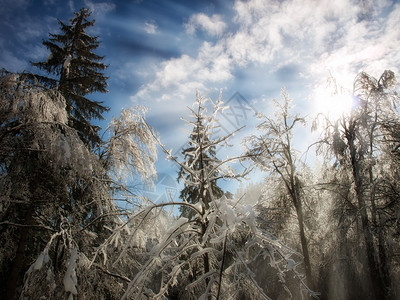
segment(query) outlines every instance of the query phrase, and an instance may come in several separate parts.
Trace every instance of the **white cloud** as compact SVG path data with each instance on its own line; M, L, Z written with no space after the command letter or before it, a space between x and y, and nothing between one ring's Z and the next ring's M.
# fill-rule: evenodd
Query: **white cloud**
M71 12L75 12L74 1L73 0L69 0L68 2L68 6L69 6Z
M189 34L194 34L197 29L203 30L207 33L212 36L221 36L224 32L227 26L222 20L221 16L216 14L210 17L202 13L201 13L190 16L189 22L185 24L186 32Z
M328 0L314 1L295 0L281 1L248 0L235 2L233 20L236 24L235 31L229 31L228 25L222 22L222 18L216 15L209 17L203 14L194 14L186 25L186 32L193 33L199 29L206 31L209 35L220 36L216 42L202 42L197 53L191 56L184 54L179 57L164 61L157 69L153 80L143 85L131 99L146 104L158 99L157 106L162 106L167 111L171 111L194 100L195 89L199 89L204 92L209 88L224 87L235 80L234 75L237 70L244 74L250 65L265 69L265 77L255 78L264 84L255 83L254 86L267 89L276 83L270 81L267 76L284 65L293 64L298 65L303 79L309 82L309 88L325 85L327 77L331 74L338 79L338 83L348 88L359 71L364 70L378 77L386 68L397 72L400 65L400 53L398 49L400 42L400 32L397 25L400 15L400 5L395 5L388 16L382 11L389 4L382 1L379 6L372 6L373 10L369 11L368 1L363 7L352 1L346 0L332 1ZM264 94L266 90L258 90L254 93Z
M231 61L222 44L212 45L208 42L204 42L196 58L185 55L165 61L156 73L156 77L154 81L143 86L139 91L132 99L145 99L150 97L154 100L186 99L188 96L193 94L196 89L206 90L208 86L216 82L222 83L232 78L231 69ZM153 96L159 94L158 98Z
M151 34L157 34L158 32L158 26L156 22L152 20L150 21L146 21L144 25L144 29L146 33Z
M297 108L311 114L312 104L307 97L314 88L326 88L326 79L331 73L337 80L338 84L351 89L353 79L359 71L364 70L375 76L380 76L385 69L391 69L398 74L400 65L400 32L397 27L400 16L400 9L398 5L384 10L390 1L317 0L254 0L242 1L236 0L233 9L233 16L229 20L226 16L198 14L193 15L185 25L186 32L192 36L179 36L180 42L199 47L194 51L161 62L157 61L151 64L121 66L121 81L130 78L129 74L143 72L141 78L144 82L130 98L134 104L146 105L149 109L148 122L155 125L160 132L163 143L177 151L188 135L179 129L185 125L178 118L188 117L189 113L186 107L193 103L197 88L203 95L211 88L210 97L216 100L217 88L227 87L235 90L223 90L224 101L236 91L242 93L257 110L267 113L274 111L269 105L271 97L279 97L279 88L284 85L291 85L292 78L300 78L301 91L289 89L289 94L302 96L294 99ZM296 146L302 150L306 150L315 137L310 136L308 132L296 132ZM150 21L136 26L150 34L157 33L157 24ZM218 38L212 42L197 40L201 35L194 35L198 31L203 31L210 36ZM279 69L291 65L297 66L274 77ZM297 76L291 76L287 72L302 72ZM250 133L254 128L250 125L244 129ZM256 102L253 98L265 100ZM244 77L234 77L238 74Z
M44 32L44 26L38 25L40 24L33 24L28 27L23 28L24 30L21 29L17 34L19 39L23 42L29 41L38 37L43 36Z
M36 46L31 46L29 52L28 50L26 56L30 58L30 59L34 61L38 61L44 59L48 56L48 50L44 47L41 45L34 45Z
M89 0L84 0L84 3L87 8L93 13L94 17L98 19L103 17L106 14L114 10L116 6L114 3L105 2L101 2L95 3Z
M374 76L379 77L385 69L390 69L397 73L399 72L400 62L400 56L398 49L400 42L400 33L394 24L397 23L400 17L400 6L396 5L392 11L388 16L384 16L370 20L364 20L357 23L350 22L343 24L343 34L336 42L333 49L327 50L315 59L314 63L310 65L309 71L315 77L320 76L328 71L337 79L339 85L351 89L353 80L357 73L364 71ZM317 84L322 85L321 81Z
M264 1L255 0L246 2L237 1L234 7L237 16L233 19L241 25L241 29L237 33L233 35L230 41L230 48L234 57L240 57L239 61L268 63L276 59L284 50L288 53L298 54L300 51L304 51L306 55L317 53L323 51L330 45L331 40L335 38L334 35L343 23L353 20L356 16L359 8L348 1L303 1L297 0L277 2L278 1Z
M400 10L397 4L387 17L384 13L384 8L390 5L390 1L382 1L377 5L372 5L369 0L361 3L346 0L334 1L323 0L317 1L292 0L288 1L268 1L252 0L246 2L236 1L234 8L236 12L235 20L240 26L239 30L226 39L227 45L227 50L240 68L250 63L258 63L266 66L279 64L292 61L302 65L303 71L311 81L325 81L329 73L340 78L353 78L359 71L363 70L380 73L386 68L392 68L395 72L400 63L399 52L395 50L400 43L400 33L395 25L400 18Z

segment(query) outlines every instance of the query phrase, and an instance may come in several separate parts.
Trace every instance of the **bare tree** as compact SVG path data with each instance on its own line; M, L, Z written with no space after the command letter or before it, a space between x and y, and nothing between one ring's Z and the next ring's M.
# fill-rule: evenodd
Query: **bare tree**
M263 133L259 136L254 135L246 139L249 154L253 161L263 170L269 173L269 176L276 176L285 188L285 192L289 197L290 203L295 210L298 224L301 247L304 258L304 266L308 284L311 288L313 284L309 248L305 229L304 204L304 188L299 169L300 163L296 155L296 151L293 147L292 143L293 131L298 124L304 123L304 119L296 115L291 114L290 110L292 101L287 92L283 88L281 93L283 98L282 104L276 100L273 101L276 107L275 115L275 119L270 118L260 113L257 116L263 121L256 127Z
M392 89L395 82L394 72L385 71L380 78L376 79L365 73L360 73L354 81L353 94L353 108L350 114L341 116L338 120L331 120L323 118L324 130L319 149L327 159L332 159L332 155L336 158L334 171L343 173L348 181L350 194L346 201L353 214L347 215L361 224L361 230L357 231L362 238L364 243L370 279L372 283L371 291L377 299L387 299L391 297L392 285L387 250L387 237L385 233L388 227L384 225L389 218L387 216L392 214L390 207L396 207L396 201L385 196L386 192L397 190L395 181L386 181L394 175L388 167L391 161L386 159L384 154L387 153L387 129L391 128L389 120L398 122L399 118L396 109L399 100L397 95Z

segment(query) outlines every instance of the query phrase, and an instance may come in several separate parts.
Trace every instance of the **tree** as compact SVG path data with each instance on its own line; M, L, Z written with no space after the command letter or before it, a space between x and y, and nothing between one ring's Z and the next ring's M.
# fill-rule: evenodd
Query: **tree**
M395 82L394 73L386 70L378 80L363 72L359 74L354 81L353 94L354 107L350 114L341 116L338 120L330 120L324 117L324 134L321 141L319 150L329 159L333 155L336 160L334 170L341 173L343 178L347 178L350 194L346 204L351 208L351 215L346 215L361 224L360 228L355 228L357 234L361 237L364 244L371 285L372 298L386 299L390 298L392 286L389 263L387 233L389 229L394 211L398 209L398 201L393 201L393 191L397 194L397 186L398 178L394 179L390 162L387 158L389 142L387 138L388 128L394 128L393 123L398 124L399 120L396 108L399 99L396 93L392 90Z
M67 115L65 109L65 100L59 92L38 86L28 80L25 75L7 74L1 77L1 112L2 118L1 131L1 141L2 191L3 198L2 213L2 232L7 241L3 246L5 250L15 243L15 252L6 259L12 259L9 269L5 266L2 270L10 274L6 288L6 295L12 300L17 284L21 283L22 275L26 266L27 254L32 255L35 247L41 247L43 239L52 232L53 228L60 225L61 218L55 216L68 210L70 219L80 204L69 201L69 193L68 186L73 186L75 182L71 173L71 169L82 179L90 175L96 163L86 148L80 147L81 142L74 131L67 126ZM34 228L41 233L29 235ZM76 151L71 151L72 146Z
M277 109L275 113L276 119L269 118L262 114L257 115L263 121L256 127L263 132L261 136L254 135L247 139L248 147L248 154L256 164L263 170L269 172L271 176L276 176L285 188L285 193L288 197L292 206L295 210L298 224L301 245L304 258L304 266L308 284L311 288L313 284L309 248L305 229L304 200L304 186L299 169L300 162L296 158L296 152L293 148L292 143L293 130L296 125L300 123L304 123L304 119L296 115L289 114L292 100L284 89L281 92L283 99L282 105L278 101L274 100Z
M128 284L122 299L133 299L148 298L161 299L167 296L180 299L230 299L244 297L255 299L270 299L267 295L268 286L262 288L258 283L252 269L256 261L266 259L276 271L277 281L281 288L281 293L287 293L288 297L292 297L292 291L285 284L285 277L293 276L304 290L315 295L305 284L302 275L297 271L295 259L301 255L283 244L270 233L258 227L255 214L251 206L241 204L239 199L228 199L224 196L218 199L214 196L210 182L219 178L240 178L247 174L249 170L237 173L226 164L244 157L229 158L221 161L211 160L208 166L200 170L192 163L201 159L202 152L215 145L224 144L232 134L217 138L208 138L216 122L215 114L223 108L221 101L214 102L197 94L196 105L198 109L190 111L194 114L194 121L187 121L196 129L199 119L204 120L203 125L199 130L199 139L193 145L192 151L188 155L193 155L193 162L179 162L176 158L171 156L172 150L167 150L163 144L159 143L170 159L176 163L188 176L183 177L190 179L187 183L196 187L198 192L198 202L193 204L186 201L155 204L145 207L114 230L113 235L98 249L98 255L107 255L109 249L118 249L117 259L108 263L115 266L123 266L134 243L126 244L119 238L124 231L130 232L128 241L139 241L145 226L150 223L152 228L163 228L157 217L159 208L178 205L184 206L193 211L193 218L180 217L172 223L161 237L150 244L150 250L143 254L138 271L132 279L127 279ZM209 101L214 111L209 117L205 116L205 104Z
M87 269L87 259L93 252L109 235L108 228L119 222L126 212L117 208L111 192L124 187L123 182L117 182L119 171L123 169L147 179L154 175L155 147L152 137L144 123L141 109L124 110L119 119L114 119L110 126L109 137L102 146L99 154L92 152L81 139L77 131L69 126L65 99L57 89L49 89L40 85L28 74L11 74L4 71L0 79L0 164L1 168L0 187L1 200L0 211L0 235L3 242L0 247L1 285L6 299L13 299L18 286L22 286L25 277L23 295L29 298L41 296L54 299L74 295L83 288L77 285L76 278L92 277L103 278L108 271L101 269L85 273Z
M192 110L196 118L194 121L189 121L188 123L193 126L193 131L190 135L190 139L188 147L182 151L185 160L185 165L189 166L195 171L202 173L213 169L212 166L215 166L219 161L216 156L216 145L211 143L210 142L210 129L205 127L203 123L206 122L204 114L206 110L205 106L199 105L196 112ZM193 182L192 173L187 173L181 166L178 176L178 182L183 179L184 187L180 193L180 197L182 200L192 204L198 203L202 194L200 190L198 190L199 186L190 184ZM222 190L217 184L218 170L214 170L214 174L211 174L210 178L214 178L209 183L213 196L218 199L223 196L224 192ZM180 209L183 217L192 218L194 213L189 207L181 206ZM203 198L203 200L207 208L211 200L210 196ZM197 95L198 99L201 96ZM197 150L200 153L196 153Z
M71 19L68 26L59 20L60 27L62 32L61 34L50 34L50 39L42 43L51 51L47 61L31 63L34 65L56 77L50 78L40 76L36 76L40 81L50 87L56 87L66 100L66 107L68 115L68 125L77 130L85 143L95 146L101 141L98 132L100 128L90 123L91 119L103 119L102 113L108 110L101 102L91 100L86 97L89 94L98 92L103 93L107 92L107 79L102 72L108 67L101 62L104 58L92 52L99 47L98 37L88 35L86 32L88 28L94 25L94 20L88 20L91 14L87 9L83 8L80 11L75 13L75 17Z

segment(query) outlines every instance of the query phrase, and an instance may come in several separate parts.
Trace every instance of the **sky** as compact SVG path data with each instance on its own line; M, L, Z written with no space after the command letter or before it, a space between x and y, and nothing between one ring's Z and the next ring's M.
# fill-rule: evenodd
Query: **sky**
M56 0L35 1L23 0L1 0L0 17L0 67L12 72L39 71L30 65L29 61L44 61L50 53L42 44L49 34L59 32L58 19L66 22L73 17L73 13L83 7L89 8L96 23L88 33L99 36L101 44L95 53L105 56L105 63L109 65L105 75L109 77L109 94L95 95L97 101L104 101L111 109L101 124L104 128L112 117L118 115L122 108L140 105L148 107L147 122L159 132L162 142L178 156L188 137L182 117L187 118L197 91L216 100L221 92L222 100L231 107L220 116L222 134L246 125L229 150L221 150L220 155L241 154L240 137L255 133L254 127L257 123L253 113L261 112L267 115L273 113L270 99L279 97L283 86L294 100L295 110L311 119L321 110L341 109L338 98L329 97L331 88L329 78L334 78L337 84L345 90L351 91L354 77L362 70L378 78L387 68L399 75L400 61L400 2L387 0L256 0L172 1L128 0L124 1ZM176 178L176 170L160 152L157 168L161 179L168 178L166 186L172 187L171 177ZM315 137L307 131L299 131L294 137L294 143L303 152ZM258 181L262 175L257 174L251 181Z

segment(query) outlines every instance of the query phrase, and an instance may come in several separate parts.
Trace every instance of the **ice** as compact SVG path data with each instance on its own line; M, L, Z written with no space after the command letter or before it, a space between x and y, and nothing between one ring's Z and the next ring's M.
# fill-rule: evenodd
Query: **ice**
M43 264L46 264L50 259L49 255L48 254L48 247L46 247L41 253L35 262L32 267L33 270L40 270L42 268Z
M53 59L53 53L50 53L48 57L45 62L47 63L48 62L52 59Z
M64 286L65 291L70 293L73 295L77 295L77 291L76 286L77 282L77 278L75 270L77 255L77 248L73 249L71 255L67 270L63 280ZM70 297L71 299L71 294Z
M67 70L66 71L67 76L69 73L69 69L72 57L70 56L72 55L68 55L66 59L63 64L63 69Z
M34 270L40 270L43 264L44 258L44 253L42 252L37 259L34 264L33 267Z

